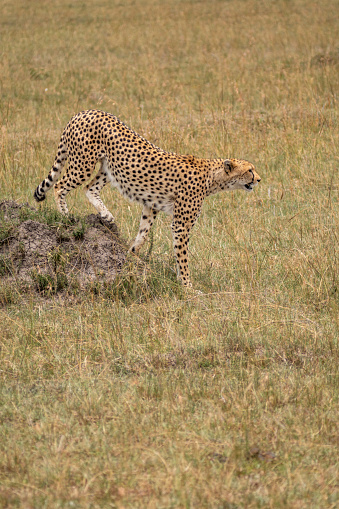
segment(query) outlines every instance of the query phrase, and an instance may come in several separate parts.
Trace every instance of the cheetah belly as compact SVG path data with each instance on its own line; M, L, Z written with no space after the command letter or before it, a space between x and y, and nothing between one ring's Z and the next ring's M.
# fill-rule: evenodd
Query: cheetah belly
M157 196L152 189L140 190L141 184L128 182L114 173L110 168L106 158L103 158L103 168L113 187L117 188L120 193L126 198L133 202L135 201L143 205L145 205L158 211L162 211L169 215L173 216L175 197L171 195L165 196Z

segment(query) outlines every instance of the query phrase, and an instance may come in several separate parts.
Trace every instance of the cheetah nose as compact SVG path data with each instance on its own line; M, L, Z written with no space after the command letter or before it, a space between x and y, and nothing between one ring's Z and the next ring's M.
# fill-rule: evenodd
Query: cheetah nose
M260 182L261 180L261 178L259 178L258 177L257 182Z

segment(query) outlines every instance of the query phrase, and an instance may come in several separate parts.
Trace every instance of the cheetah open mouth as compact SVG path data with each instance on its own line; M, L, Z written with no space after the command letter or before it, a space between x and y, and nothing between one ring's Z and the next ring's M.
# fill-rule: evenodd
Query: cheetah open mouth
M250 192L251 191L253 190L253 184L251 183L249 184L245 184L244 186L246 190Z

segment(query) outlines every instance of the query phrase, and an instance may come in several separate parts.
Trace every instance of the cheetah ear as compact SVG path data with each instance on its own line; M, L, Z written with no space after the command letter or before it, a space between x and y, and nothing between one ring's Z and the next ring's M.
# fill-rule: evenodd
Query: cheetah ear
M224 160L224 166L226 173L229 173L234 167L233 161L229 159L225 159L227 160Z

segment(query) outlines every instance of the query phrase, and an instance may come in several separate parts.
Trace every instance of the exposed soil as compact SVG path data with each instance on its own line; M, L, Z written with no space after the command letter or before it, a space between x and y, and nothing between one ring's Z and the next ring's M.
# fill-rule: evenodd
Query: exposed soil
M19 204L14 201L9 200L0 203L0 275L2 280L9 283L13 281L26 281L32 283L39 291L49 285L55 289L61 289L71 281L75 282L81 287L93 281L112 282L121 269L126 259L126 249L123 242L119 238L116 225L106 222L97 215L92 214L80 219L60 219L56 214L53 220L27 204Z

